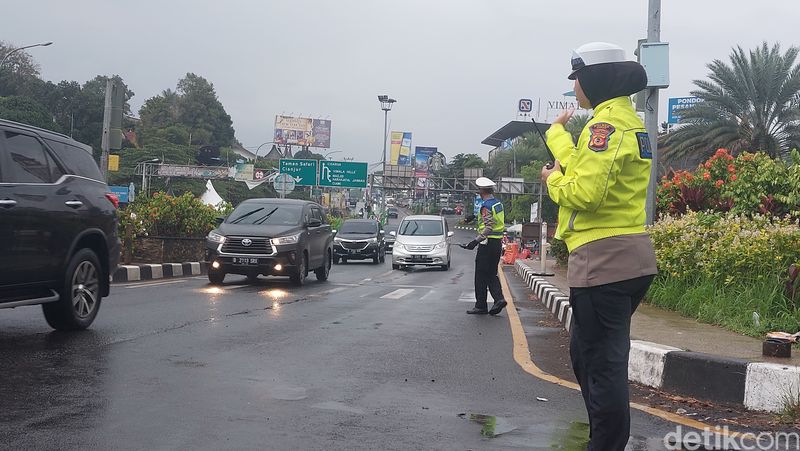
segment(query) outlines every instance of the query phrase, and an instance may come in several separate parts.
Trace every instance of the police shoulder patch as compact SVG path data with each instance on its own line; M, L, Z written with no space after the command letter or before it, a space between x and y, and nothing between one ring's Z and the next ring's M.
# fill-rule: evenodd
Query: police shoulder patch
M611 124L604 122L599 122L589 126L590 134L588 145L590 149L596 152L601 152L607 150L610 136L615 132L615 128Z
M649 134L646 132L636 132L636 136L638 143L639 151L641 159L652 159L652 150L649 138Z

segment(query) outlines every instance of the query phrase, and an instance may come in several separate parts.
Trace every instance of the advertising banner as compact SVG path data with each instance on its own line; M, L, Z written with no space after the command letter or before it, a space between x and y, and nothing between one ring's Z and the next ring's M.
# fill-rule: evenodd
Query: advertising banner
M415 149L415 173L416 177L427 177L429 172L429 165L430 159L433 154L437 153L437 147L423 147L417 146Z
M391 165L398 165L398 163L400 152L400 148L402 143L403 137L403 132L395 132L391 132L390 147L390 158L388 163Z
M160 176L198 178L212 179L227 178L231 176L231 170L227 167L212 167L192 166L165 164L157 165L156 175Z
M391 141L389 165L411 166L411 149L412 133L408 132L391 132Z
M305 118L277 115L275 122L274 143L282 145L293 145L330 148L331 120Z
M255 176L254 174L255 170L253 164L239 163L235 165L236 171L234 179L238 181L255 180Z

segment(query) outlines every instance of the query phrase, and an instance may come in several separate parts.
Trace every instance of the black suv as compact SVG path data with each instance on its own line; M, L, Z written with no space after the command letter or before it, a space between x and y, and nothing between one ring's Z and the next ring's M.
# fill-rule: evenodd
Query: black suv
M386 244L383 230L380 230L380 225L376 220L366 219L353 219L344 221L334 240L334 263L338 264L340 260L345 263L349 260L357 260L372 259L374 264L381 263L385 261Z
M109 295L109 277L117 267L121 247L117 232L117 214L118 200L109 190L92 155L92 148L63 135L5 120L0 120L0 238L0 309L41 303L47 323L57 330L76 330L88 328L96 316L103 296Z
M399 212L397 208L395 207L389 207L387 210L387 217L390 218L398 218Z
M289 276L293 284L302 286L310 270L314 270L317 280L324 281L328 279L332 258L332 233L330 225L325 223L322 207L314 202L286 199L261 198L245 200L226 218L221 218L218 228L210 232L207 238L207 260L210 264L207 277L212 284L221 284L227 274L240 274L254 280L260 275Z

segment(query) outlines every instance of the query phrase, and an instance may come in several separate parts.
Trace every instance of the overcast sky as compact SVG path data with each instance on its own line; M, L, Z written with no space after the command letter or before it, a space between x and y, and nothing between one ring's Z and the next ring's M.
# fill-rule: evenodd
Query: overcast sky
M458 153L477 153L485 158L490 148L479 142L515 116L518 98L558 99L573 87L567 78L571 49L590 41L608 41L624 46L632 60L637 39L646 37L647 0L571 1L505 0L265 0L261 1L153 0L7 1L14 4L0 14L0 38L20 46L52 39L54 46L29 50L40 64L43 79L85 81L99 74L120 74L136 95L131 104L135 112L147 98L174 86L189 71L210 79L233 122L237 138L248 148L272 140L275 115L284 113L332 119L331 149L360 161L381 161L384 116L375 96L386 93L398 101L390 115L391 129L413 132L413 146L436 146L449 157ZM663 0L662 40L670 43L671 86L662 95L660 121L664 120L666 98L688 95L694 79L707 77L706 64L716 58L727 59L734 44L749 49L763 41L780 42L786 47L800 44L797 32L800 4L795 0L756 2L713 0Z

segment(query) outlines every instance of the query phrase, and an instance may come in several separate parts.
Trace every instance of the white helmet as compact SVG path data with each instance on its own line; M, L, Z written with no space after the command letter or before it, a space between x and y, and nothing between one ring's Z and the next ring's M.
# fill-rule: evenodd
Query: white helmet
M571 61L572 67L572 72L568 78L574 80L578 71L586 66L627 61L625 51L621 47L614 44L603 42L591 42L583 45L574 50Z
M477 178L475 184L480 188L496 187L496 183L494 182L490 179L485 177L480 177L478 178Z

